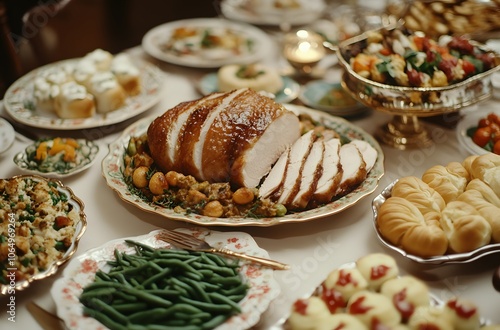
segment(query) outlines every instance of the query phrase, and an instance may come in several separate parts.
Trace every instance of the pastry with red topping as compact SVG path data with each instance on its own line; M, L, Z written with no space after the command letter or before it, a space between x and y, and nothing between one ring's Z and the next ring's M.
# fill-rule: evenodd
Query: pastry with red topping
M360 272L367 281L368 283L368 288L375 291L378 291L384 282L399 275L399 269L394 258L386 254L380 253L375 253L364 256L357 260L356 265Z
M476 304L469 300L462 298L453 298L448 300L444 307L445 312L450 318L455 330L461 330L478 329L480 326L480 318L478 310Z
M442 330L452 330L454 329L452 324L451 317L446 313L442 307L428 305L430 306L423 306L417 307L415 311L410 318L408 322L409 328L413 330L425 329Z
M395 326L401 323L401 315L388 297L379 293L365 290L366 291L361 291L353 295L349 301L347 307L347 312L352 315L355 316L367 326L371 329L381 329L385 327L390 327Z
M430 296L428 286L422 281L410 275L404 275L406 276L397 277L389 280L382 284L380 292L389 298L400 313L405 324L418 306L428 306L430 302Z
M292 312L288 320L288 323L291 329L304 330L308 330L327 329L327 327L321 328L325 324L331 315L327 306L321 298L312 295L309 299L300 299L295 302L292 308Z
M323 284L325 288L334 290L340 293L343 299L346 303L351 297L354 293L367 289L368 285L367 281L360 272L357 268L342 268L331 271Z

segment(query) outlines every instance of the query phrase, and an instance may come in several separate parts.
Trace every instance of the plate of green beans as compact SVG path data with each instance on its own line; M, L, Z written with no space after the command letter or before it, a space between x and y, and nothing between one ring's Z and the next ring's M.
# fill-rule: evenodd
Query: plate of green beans
M110 241L102 246L88 251L72 261L65 269L62 277L54 283L51 292L57 307L57 313L69 329L117 329L183 329L192 330L215 329L248 329L256 324L273 299L279 295L280 288L273 276L273 270L236 259L231 259L210 253L189 251L177 249L157 237L162 230L157 230L145 235ZM204 239L212 245L221 246L244 253L264 257L269 257L267 252L259 247L250 235L240 232L218 232L200 228L178 229Z

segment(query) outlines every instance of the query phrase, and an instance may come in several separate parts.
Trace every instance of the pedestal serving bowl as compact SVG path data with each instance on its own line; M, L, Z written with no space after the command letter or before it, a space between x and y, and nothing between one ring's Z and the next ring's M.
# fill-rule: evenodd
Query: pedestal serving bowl
M342 85L355 99L367 106L376 110L388 113L394 116L392 120L379 129L376 135L381 142L400 149L427 147L433 143L427 131L419 121L419 117L429 117L457 111L464 107L472 105L488 98L492 95L491 73L500 70L500 55L482 44L470 40L476 51L487 53L493 57L493 67L471 76L464 80L441 87L410 87L380 83L364 77L353 70L351 63L351 59L356 52L366 47L370 31L340 43L335 49L341 65L345 69L342 78ZM385 27L381 32L387 31L395 28Z

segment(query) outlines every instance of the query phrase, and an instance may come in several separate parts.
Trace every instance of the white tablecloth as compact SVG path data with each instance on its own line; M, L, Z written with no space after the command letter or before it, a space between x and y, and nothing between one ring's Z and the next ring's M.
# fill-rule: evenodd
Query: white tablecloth
M421 266L387 249L378 241L373 226L371 203L373 198L386 186L394 180L407 175L420 175L428 168L434 165L463 160L468 155L460 149L454 130L428 124L436 143L431 148L403 151L382 145L385 155L385 173L376 191L350 208L336 215L308 222L267 227L215 227L210 229L225 231L243 231L252 235L260 247L266 249L272 258L289 264L293 267L288 271L276 271L275 276L281 287L281 293L262 316L258 329L267 329L287 314L292 304L296 299L309 293L335 268L372 252L385 252L395 257L403 273L414 274L427 282L435 296L444 300L453 296L467 297L476 302L483 317L500 325L500 294L492 288L492 273L500 263L500 254L491 255L467 264L440 266ZM150 110L124 123L115 125L105 130L99 129L84 130L84 134L99 137L96 141L100 146L98 160L89 170L63 180L84 202L88 221L87 230L82 239L76 255L114 239L145 234L161 226L172 228L189 225L144 212L124 202L106 184L101 173L100 162L108 152L107 144L116 139L123 128L142 117L161 114L169 108L183 101L197 98L201 96L196 88L196 80L209 71L179 67L155 61L143 54L138 46L129 52L158 64L166 74L161 102ZM16 323L8 321L6 297L0 297L0 329L40 329L26 309L26 303L33 299L51 311L55 311L55 305L50 295L51 284L61 275L61 269L56 275L33 284L25 291L16 292ZM5 178L20 174L12 160L16 152L24 149L29 142L16 140L12 148L0 157L1 177ZM355 124L373 135L380 125L390 120L391 115L373 111L362 117L350 119ZM277 50L270 50L269 56L263 61L269 64L275 63L279 56ZM489 100L480 104L481 109L486 107L493 108L500 106L500 102ZM56 136L61 132L33 129L38 134ZM334 79L338 73L334 70L329 71L329 78Z

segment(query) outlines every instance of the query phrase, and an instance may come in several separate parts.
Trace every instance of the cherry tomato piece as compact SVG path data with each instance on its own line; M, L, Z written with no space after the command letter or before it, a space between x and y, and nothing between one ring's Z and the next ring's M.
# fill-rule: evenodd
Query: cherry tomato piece
M478 128L474 134L472 139L474 143L481 147L484 147L489 141L491 137L491 128L487 127L481 127L483 128Z
M488 114L486 118L491 122L496 123L498 125L500 125L500 118L497 114L493 113L489 113L491 114Z
M479 129L481 127L485 127L490 126L491 122L486 118L482 118L478 121L478 125Z
M493 153L498 154L496 155L500 155L500 140L497 140L494 145L493 148Z

